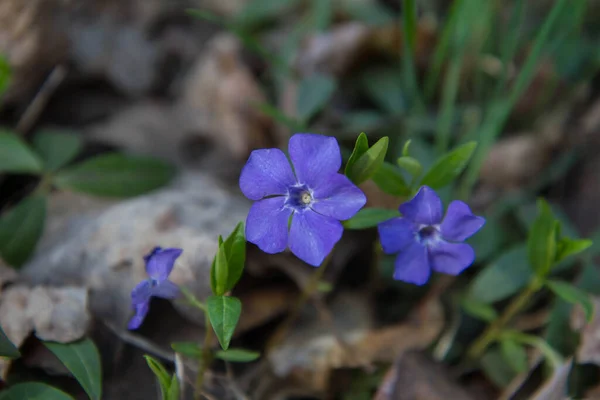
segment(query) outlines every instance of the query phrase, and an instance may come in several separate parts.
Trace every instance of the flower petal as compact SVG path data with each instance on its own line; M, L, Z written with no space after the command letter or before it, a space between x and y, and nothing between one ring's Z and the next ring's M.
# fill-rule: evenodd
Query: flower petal
M410 200L400 205L399 210L402 215L408 219L419 224L430 225L434 225L440 223L442 216L442 204L441 200L434 190L426 186L422 186L417 194Z
M343 231L341 223L333 218L321 215L311 210L308 210L303 212L295 213L292 218L292 222L290 230L289 246L293 254L300 259L313 266L318 267L332 250L334 246L341 238Z
M133 330L138 329L141 325L147 314L149 310L149 301L135 305L135 314L129 322L128 325L128 329Z
M132 290L131 295L132 305L135 306L147 302L150 298L152 294L152 290L150 281L146 280L141 282Z
M146 268L147 274L152 278L160 282L166 280L173 269L176 259L182 254L183 250L178 248L167 248L151 253L147 259Z
M440 231L443 238L447 240L459 242L463 241L477 232L485 223L485 218L474 215L467 204L459 200L455 200L449 205L444 218L440 226Z
M156 287L154 287L152 291L152 295L158 297L166 299L173 299L179 296L180 290L178 286L174 283L168 280L160 282Z
M312 206L313 210L323 215L332 217L339 220L347 220L356 214L366 203L366 195L344 175L337 173L321 181L318 187L312 189L315 202Z
M289 186L294 185L296 182L290 163L284 153L280 149L275 148L271 149L266 149L254 150L242 170L239 181L240 188L243 194L248 198L252 200L259 200L271 195L285 195Z
M287 246L288 240L288 223L292 210L284 206L285 201L285 197L276 197L262 200L255 202L248 213L246 224L246 240L256 245L263 251L267 253L272 254L284 251Z
M322 136L323 135L299 133L294 135L290 138L288 147L290 156L295 169L297 179L299 183L308 185L311 189L319 186L320 181L339 171L342 159L338 143L334 137Z
M452 275L457 275L459 274L473 263L475 258L475 253L473 249L470 245L463 243L449 243L442 240L429 248L430 259L432 267L435 271Z
M381 244L385 253L390 254L398 253L412 243L416 241L417 228L414 223L403 217L398 217L383 222L378 225L378 230Z
M430 277L431 271L427 254L427 248L418 242L414 241L402 250L398 255L395 261L394 279L418 285L422 285L426 283Z

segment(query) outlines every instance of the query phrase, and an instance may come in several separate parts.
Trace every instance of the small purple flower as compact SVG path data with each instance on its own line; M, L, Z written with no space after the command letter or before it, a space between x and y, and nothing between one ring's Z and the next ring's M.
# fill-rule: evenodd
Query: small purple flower
M246 197L255 201L248 214L246 225L246 237L248 241L257 245L262 251L272 254L284 251L288 247L299 258L313 266L319 266L342 236L343 228L339 221L349 219L365 205L366 198L362 191L345 176L338 173L342 161L339 147L336 138L312 134L296 134L289 139L289 154L294 170L285 155L280 149L262 149L253 151L242 171L240 178L240 188Z
M475 254L471 246L462 242L477 232L485 224L485 218L473 215L467 204L461 201L454 201L450 204L442 221L443 206L440 199L433 189L423 185L413 199L400 205L399 210L403 217L394 218L379 224L378 229L382 246L385 253L390 254L399 253L395 262L394 279L421 285L425 284L428 280L432 270L452 275L458 275L474 262Z
M152 296L168 299L172 299L178 296L179 292L178 286L167 279L173 268L175 261L181 254L183 250L176 248L171 248L163 249L159 247L155 247L149 254L144 257L146 265L146 269L149 279L141 282L133 289L131 294L132 304L135 314L128 324L128 329L137 329L142 323L149 309L150 300Z

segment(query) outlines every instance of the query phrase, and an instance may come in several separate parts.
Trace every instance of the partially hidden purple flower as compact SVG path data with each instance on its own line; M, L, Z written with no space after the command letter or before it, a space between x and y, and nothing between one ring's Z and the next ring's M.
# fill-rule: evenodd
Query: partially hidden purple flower
M292 136L289 141L288 149L293 169L285 154L279 149L262 149L253 151L242 171L239 182L241 190L246 197L256 201L250 209L246 223L246 237L248 241L257 245L262 251L272 254L284 251L288 247L300 259L313 266L319 266L342 236L343 228L339 221L351 218L366 204L365 194L343 174L338 173L342 161L339 147L336 138L312 134L299 133Z
M458 200L451 202L442 220L443 207L440 199L433 189L424 185L412 199L400 205L399 210L403 217L394 218L379 224L378 228L381 244L385 253L390 254L398 253L395 263L394 279L420 285L425 284L428 280L432 270L451 275L458 275L474 262L475 254L471 246L462 242L477 232L485 223L485 219L473 214L467 204Z
M160 247L155 247L149 254L144 257L146 265L146 269L149 279L143 281L134 288L131 293L132 307L135 311L135 315L129 322L128 329L137 329L142 323L149 309L150 300L152 296L168 299L176 298L179 294L179 287L174 283L168 280L168 278L174 266L176 259L182 254L183 250L176 248L171 248L163 249Z

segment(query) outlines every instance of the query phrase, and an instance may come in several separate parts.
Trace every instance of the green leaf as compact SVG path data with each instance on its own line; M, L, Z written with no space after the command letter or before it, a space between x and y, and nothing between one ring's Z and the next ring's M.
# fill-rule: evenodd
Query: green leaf
M208 315L212 326L223 349L227 350L240 316L242 306L240 300L234 297L228 296L210 296L207 300Z
M179 382L175 373L173 375L170 382L169 389L167 395L167 400L180 400L180 395Z
M259 111L270 117L275 121L279 123L287 128L292 131L296 131L296 132L305 130L301 122L297 121L296 119L286 115L282 111L275 107L267 103L263 103L255 105Z
M245 2L244 6L235 17L233 24L237 27L243 29L252 29L257 26L262 24L269 20L274 18L289 10L293 7L299 4L299 0L290 0L286 1L274 0L253 0Z
M26 382L24 383L19 383L0 393L0 400L73 400L73 398L69 395L60 390L41 382Z
M336 81L331 77L318 74L314 74L302 80L299 84L297 102L297 115L299 120L305 122L310 120L316 114L323 109L333 94L337 86Z
M589 322L592 320L594 311L594 306L588 293L566 282L558 280L549 280L546 284L555 294L571 304L580 304L585 312L586 318Z
M219 236L219 247L213 261L211 272L211 283L214 295L221 296L226 293L226 288L228 276L227 258L225 254L225 251L221 236Z
M363 131L357 138L353 151L349 158L344 171L345 175L349 177L350 173L352 167L361 156L369 150L368 140L366 135Z
M461 303L462 307L466 313L476 318L487 322L491 322L495 320L498 316L498 314L494 308L489 304L477 301L470 298L466 298Z
M557 244L557 253L555 262L557 263L570 256L578 254L584 251L590 247L594 243L588 239L572 239L565 237L559 240Z
M45 170L53 172L66 165L76 157L80 153L83 144L81 138L74 134L52 131L44 131L35 135L33 142L34 148L44 162Z
M6 130L0 130L0 172L29 173L38 173L42 172L42 163L39 158L20 137Z
M338 6L354 20L365 23L370 26L380 27L381 26L386 26L394 22L396 18L394 12L382 4L374 2L365 2L349 0L340 2Z
M350 219L342 222L346 229L365 229L375 227L380 223L395 217L399 217L400 213L396 210L392 210L375 208L363 208L355 216Z
M541 198L538 202L539 213L529 232L528 241L528 255L531 266L536 275L543 278L548 274L556 259L557 247L556 239L557 235L558 224L554 217L548 204Z
M43 232L46 214L46 197L39 195L33 195L25 199L2 215L0 217L0 254L4 260L14 267L19 267L28 259L35 249L37 243Z
M0 325L0 357L11 358L16 358L20 357L20 353L16 347L8 338Z
M410 138L409 140L406 141L402 149L401 155L403 156L401 157L409 157L409 149L411 142Z
M233 289L243 274L246 256L246 250L245 227L243 222L240 222L224 243L224 249L227 260L227 266L228 272L227 276L226 291L229 291Z
M501 350L496 348L492 347L481 357L480 363L483 371L490 381L499 388L503 388L510 384L517 374L504 360Z
M97 156L60 172L55 178L54 183L62 188L93 195L111 197L129 197L139 195L162 187L171 180L175 172L174 168L163 162L152 158L139 156L130 156L114 153Z
M408 156L404 156L397 159L397 165L401 168L408 172L415 180L420 177L423 169L420 163L417 159Z
M527 250L526 246L522 245L505 252L493 262L485 267L475 278L470 285L468 293L468 297L480 302L487 303L491 303L502 300L513 295L528 284L532 277L532 272L526 261Z
M459 176L467 165L474 151L477 146L477 142L468 142L451 151L437 160L422 179L421 185L426 185L434 189L439 189L449 184Z
M242 349L235 349L234 348L227 350L219 350L215 353L215 357L225 361L238 362L252 362L260 357L260 353L248 350Z
M501 351L505 361L508 363L515 372L520 373L526 372L528 369L528 363L527 354L524 346L510 339L503 339L500 343Z
M9 62L6 56L0 54L0 99L8 88L12 72Z
M389 114L394 115L402 114L406 109L405 99L403 97L404 90L399 68L383 68L377 67L367 70L360 78L360 83L366 95L372 99L372 101Z
M197 343L193 342L175 342L170 344L174 351L183 355L187 356L191 358L199 358L202 354L202 349Z
M164 366L158 361L152 357L148 355L143 355L149 367L155 375L158 381L163 399L167 398L171 383L171 379L169 374Z
M91 339L86 338L75 342L69 343L44 342L44 344L65 366L74 376L86 392L90 399L95 400L101 399L102 387L102 374L100 357L96 347Z
M353 181L357 185L364 182L373 176L383 163L386 155L389 142L388 137L383 137L357 159L350 168L348 178Z
M405 181L401 171L392 164L385 162L384 161L380 168L375 173L372 178L375 184L384 192L394 196L402 197L410 195L410 190Z

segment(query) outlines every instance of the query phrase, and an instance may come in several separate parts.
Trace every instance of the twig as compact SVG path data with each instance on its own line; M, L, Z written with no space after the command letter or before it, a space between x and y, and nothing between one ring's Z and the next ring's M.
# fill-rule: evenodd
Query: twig
M32 101L28 106L18 122L16 127L16 131L23 136L32 128L46 106L50 98L59 85L62 83L67 74L67 70L66 66L61 64L56 66L44 82Z
M132 333L118 328L108 321L103 320L104 325L108 327L115 335L125 342L141 349L171 363L175 363L175 357L173 352L164 350L157 345L150 341Z

